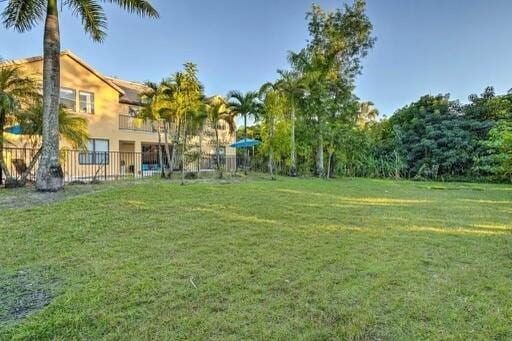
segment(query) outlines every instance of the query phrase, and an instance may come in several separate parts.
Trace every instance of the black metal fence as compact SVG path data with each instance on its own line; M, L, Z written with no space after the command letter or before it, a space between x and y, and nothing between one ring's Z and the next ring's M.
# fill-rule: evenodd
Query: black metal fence
M158 151L144 152L92 152L76 150L63 150L59 153L66 183L116 180L127 178L140 178L153 176L161 173L160 159ZM28 148L4 148L2 154L3 160L8 172L0 171L0 184L4 183L6 176L20 179L25 173L28 181L35 181L35 175L38 165L37 159L31 170L29 166L37 155L37 150ZM217 159L215 155L187 156L184 166L186 172L214 172L217 168ZM237 166L237 156L220 156L219 165L226 171L235 171ZM181 160L177 158L173 168L177 171L181 170ZM165 165L165 155L163 161Z

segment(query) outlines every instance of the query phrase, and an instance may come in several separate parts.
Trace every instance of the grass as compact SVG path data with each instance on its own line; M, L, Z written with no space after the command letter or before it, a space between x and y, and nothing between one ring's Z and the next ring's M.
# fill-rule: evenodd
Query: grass
M0 339L251 339L512 339L512 187L501 185L443 184L444 190L435 189L437 184L350 179L331 181L295 179L281 179L275 182L255 180L232 184L196 183L185 186L154 180L127 185L113 185L83 195L69 196L48 205L3 209L0 218L0 281L8 290L0 288L0 302L4 302L4 313L0 308ZM21 309L15 302L29 300L34 291L43 293L42 297L52 299L37 305L27 314L14 314ZM19 201L29 192L18 192Z

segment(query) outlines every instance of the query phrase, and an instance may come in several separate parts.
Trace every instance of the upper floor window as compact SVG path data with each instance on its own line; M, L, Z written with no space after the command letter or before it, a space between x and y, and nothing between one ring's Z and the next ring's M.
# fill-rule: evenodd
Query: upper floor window
M93 114L94 112L94 94L90 92L83 91L79 91L79 111L80 113L84 113Z
M65 88L61 88L60 91L60 102L63 107L72 111L76 111L76 91L72 89Z

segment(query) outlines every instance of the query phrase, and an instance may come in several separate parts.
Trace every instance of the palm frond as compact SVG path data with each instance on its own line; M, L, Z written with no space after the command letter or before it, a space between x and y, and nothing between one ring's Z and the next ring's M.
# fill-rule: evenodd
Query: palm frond
M21 33L31 29L43 19L46 13L46 0L8 0L8 4L4 9L1 15L3 19L3 25L7 28L13 28Z
M159 14L156 10L150 3L148 0L103 0L110 3L117 4L128 12L135 13L141 16L146 17L159 18Z
M106 35L107 23L107 18L101 5L95 0L67 0L63 3L71 8L73 15L80 18L85 31L96 41L101 42L103 41Z

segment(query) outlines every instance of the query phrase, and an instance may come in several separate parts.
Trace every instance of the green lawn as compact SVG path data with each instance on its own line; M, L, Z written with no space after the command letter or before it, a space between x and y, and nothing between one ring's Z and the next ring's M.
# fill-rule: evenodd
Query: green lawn
M185 186L154 180L138 183L102 186L85 194L66 197L49 205L0 209L0 339L103 339L110 340L143 339L370 339L512 339L512 185L443 184L344 179L335 181L283 179L274 182L254 179L231 184L196 183ZM19 191L16 199L22 201L29 192Z

